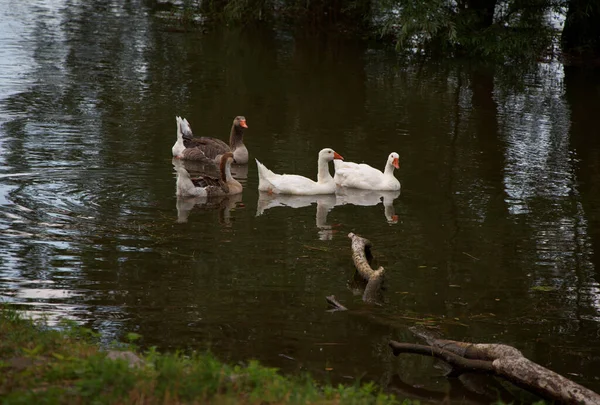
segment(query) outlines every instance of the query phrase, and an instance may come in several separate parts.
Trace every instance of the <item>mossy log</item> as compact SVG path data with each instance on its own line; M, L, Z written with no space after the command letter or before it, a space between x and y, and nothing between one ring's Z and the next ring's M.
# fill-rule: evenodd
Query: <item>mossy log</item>
M348 236L351 239L352 257L357 272L363 280L367 282L363 295L363 301L377 303L381 301L380 294L385 275L385 271L383 267L378 267L375 271L371 266L372 257L371 248L371 242L367 239L359 236L353 233L349 233Z
M453 369L447 375L457 377L464 373L470 372L487 374L503 378L522 388L535 393L548 400L570 404L587 405L600 404L600 395L524 357L520 351L511 346L500 344L478 344L431 338L429 335L426 339L430 345L402 343L390 340L389 344L396 356L402 353L413 353L425 355L440 359L449 364Z

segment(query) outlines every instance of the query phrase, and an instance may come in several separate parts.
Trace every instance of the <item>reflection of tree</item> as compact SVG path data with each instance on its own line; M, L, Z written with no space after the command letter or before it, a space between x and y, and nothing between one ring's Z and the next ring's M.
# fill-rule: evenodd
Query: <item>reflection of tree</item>
M575 172L577 187L581 197L581 209L586 215L579 220L579 229L584 227L591 243L592 250L591 259L595 269L595 280L600 283L600 214L597 209L594 200L600 193L599 181L600 175L600 140L597 136L593 136L597 131L597 106L600 101L600 80L593 70L580 69L572 67L565 67L564 71L565 97L570 109L570 145L578 160ZM582 241L578 250L585 249L586 242ZM595 298L596 306L600 308L600 298Z
M530 291L527 294L535 300L531 303L538 316L527 314L532 309L524 308L523 317L530 318L528 322L537 323L546 316L560 316L555 325L547 325L549 335L564 333L565 329L577 330L577 334L595 333L586 327L585 317L590 315L597 316L595 293L591 287L594 283L591 278L593 266L590 260L588 215L580 197L579 185L575 182L573 153L570 147L570 138L576 135L570 127L571 116L563 99L556 96L556 90L560 84L561 68L555 65L541 65L537 73L530 78L536 84L528 86L521 95L501 96L501 115L508 118L501 124L506 130L506 167L504 172L508 206L513 226L523 230L524 238L515 239L516 254L521 256L521 271L529 275L530 279L527 284L532 288L552 287L561 292L552 297ZM577 367L583 367L581 352L568 356L546 351L541 347L552 342L544 342L534 347L542 360L551 357L549 361L578 363Z
M565 99L569 103L571 120L570 135L570 142L580 163L576 167L576 175L578 182L578 187L582 197L582 202L589 225L589 235L594 247L594 252L600 252L600 234L598 225L600 221L600 216L590 203L592 196L600 194L600 184L597 180L600 176L600 139L593 135L597 130L597 104L600 100L598 92L600 85L597 74L592 71L570 67L565 67ZM595 268L600 268L600 255L593 254Z

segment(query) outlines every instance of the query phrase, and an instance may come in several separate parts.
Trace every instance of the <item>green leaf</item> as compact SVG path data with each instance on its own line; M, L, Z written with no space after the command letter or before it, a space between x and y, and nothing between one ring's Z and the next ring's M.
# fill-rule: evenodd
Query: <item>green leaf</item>
M128 333L127 332L126 338L129 342L133 342L140 339L142 336L139 334L132 332Z
M546 292L555 291L556 289L555 287L549 286L535 286L531 288L531 291L537 291Z
M52 353L52 356L59 360L64 360L65 358L64 356L58 353Z

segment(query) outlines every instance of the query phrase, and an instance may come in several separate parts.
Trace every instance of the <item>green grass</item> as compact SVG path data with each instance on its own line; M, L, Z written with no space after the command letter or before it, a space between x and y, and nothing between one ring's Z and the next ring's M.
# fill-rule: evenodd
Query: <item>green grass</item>
M399 401L393 396L385 394L372 383L353 386L319 385L309 377L286 377L279 374L276 369L262 366L257 361L250 361L247 366L225 364L209 353L186 356L179 354L161 354L154 350L136 355L143 361L142 365L132 366L124 359L112 359L95 342L98 336L90 330L67 322L52 330L45 322L26 319L16 310L7 306L0 306L0 403L5 404L202 404L380 404L412 404L409 400ZM131 334L127 337L133 340L139 336Z

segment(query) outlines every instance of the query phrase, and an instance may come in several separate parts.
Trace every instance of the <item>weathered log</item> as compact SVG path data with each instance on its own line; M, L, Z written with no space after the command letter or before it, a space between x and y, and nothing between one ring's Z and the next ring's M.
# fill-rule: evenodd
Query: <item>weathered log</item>
M334 295L329 295L331 296L326 296L326 300L331 307L332 307L332 311L345 311L348 309L338 301Z
M449 376L457 376L466 372L473 372L489 374L504 378L518 386L533 392L546 399L570 404L587 405L600 404L600 395L526 358L514 347L498 344L473 344L455 341L429 338L430 346L402 343L390 341L390 346L396 356L402 353L415 353L439 358L454 367Z
M356 269L358 273L364 280L368 282L375 272L384 270L382 266L376 270L372 269L370 265L372 260L371 248L372 244L368 239L359 236L353 233L349 233L348 236L351 240L352 254L352 258Z
M381 266L375 270L371 267L372 258L371 247L371 242L367 239L359 236L353 233L349 233L348 236L351 240L352 254L353 261L358 274L363 280L367 282L363 295L363 301L373 303L379 303L381 300L381 290L385 276L385 270Z
M380 304L382 300L381 291L385 273L383 268L380 268L380 270L374 272L371 276L366 286L362 297L364 302Z
M390 341L389 344L392 349L395 356L397 356L401 353L411 353L424 355L434 357L443 360L447 363L452 366L453 370L451 372L453 376L457 376L463 373L469 372L490 373L490 374L494 373L491 362L487 361L468 359L438 347L416 344L402 343L394 341Z

